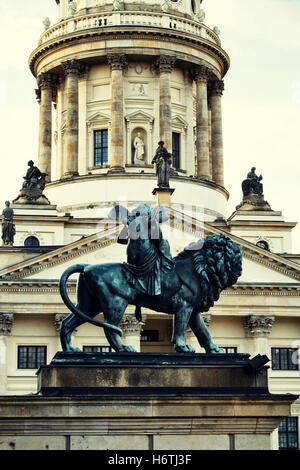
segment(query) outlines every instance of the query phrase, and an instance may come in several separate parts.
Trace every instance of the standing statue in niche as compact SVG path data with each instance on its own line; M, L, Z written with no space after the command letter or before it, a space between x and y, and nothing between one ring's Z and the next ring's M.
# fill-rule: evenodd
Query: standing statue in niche
M2 215L2 235L3 245L6 246L13 246L14 239L15 233L15 226L13 223L13 218L14 212L12 208L10 206L10 202L6 200L5 205L6 206L3 210Z
M145 152L145 145L143 139L141 138L141 134L139 131L134 139L133 144L135 150L134 155L134 161L135 163L144 160Z
M166 148L163 147L164 143L163 141L159 141L159 146L153 159L152 164L156 163L156 171L158 179L158 188L169 188L169 184L170 170L172 159L172 154L169 153Z

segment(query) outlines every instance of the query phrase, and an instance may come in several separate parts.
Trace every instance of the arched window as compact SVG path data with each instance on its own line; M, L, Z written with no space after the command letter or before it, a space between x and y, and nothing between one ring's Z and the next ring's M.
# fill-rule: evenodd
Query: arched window
M262 240L261 240L257 242L256 245L257 246L268 251L269 251L269 245L266 241Z
M37 238L33 236L30 236L25 239L24 244L25 247L38 247L40 246L40 242L39 242L38 238Z

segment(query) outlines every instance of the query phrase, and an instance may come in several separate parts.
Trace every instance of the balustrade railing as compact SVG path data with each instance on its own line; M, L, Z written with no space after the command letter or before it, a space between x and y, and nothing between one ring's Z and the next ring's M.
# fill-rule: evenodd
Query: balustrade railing
M170 29L184 32L201 37L214 43L220 46L220 41L217 35L210 29L206 26L195 21L175 16L162 13L151 12L125 11L117 11L115 12L109 12L71 17L56 24L51 27L42 34L39 41L39 46L49 41L65 35L85 30L115 26L146 26Z

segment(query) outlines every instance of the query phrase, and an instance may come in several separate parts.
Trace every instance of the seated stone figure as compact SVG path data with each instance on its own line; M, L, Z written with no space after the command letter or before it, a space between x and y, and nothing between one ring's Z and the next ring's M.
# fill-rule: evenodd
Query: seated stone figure
M27 162L29 167L25 176L22 178L24 179L21 190L19 196L12 202L15 204L37 204L48 205L51 203L49 201L43 193L46 184L46 180L47 174L40 171L38 167L34 166L34 162L31 160Z
M243 181L242 185L242 189L244 197L253 194L260 196L264 195L263 194L263 185L261 182L262 178L263 179L261 175L258 177L255 172L257 168L253 167L247 176L247 179Z
M38 167L34 166L34 163L31 159L28 163L29 168L28 169L26 175L22 178L24 178L23 189L34 189L38 187L42 190L44 189L45 185L45 179L47 175L46 173L42 173L38 168Z

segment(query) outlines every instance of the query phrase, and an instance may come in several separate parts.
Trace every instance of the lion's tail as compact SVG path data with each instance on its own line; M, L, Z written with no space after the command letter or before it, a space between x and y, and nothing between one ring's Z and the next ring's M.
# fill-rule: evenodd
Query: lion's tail
M83 320L90 323L100 327L106 328L115 332L122 336L122 330L116 326L109 323L95 320L87 315L76 307L71 301L68 295L66 285L69 277L73 274L77 273L82 274L86 266L89 266L85 264L77 264L66 269L63 273L60 279L60 285L59 283L60 293L62 298L65 304L70 311L81 318Z

